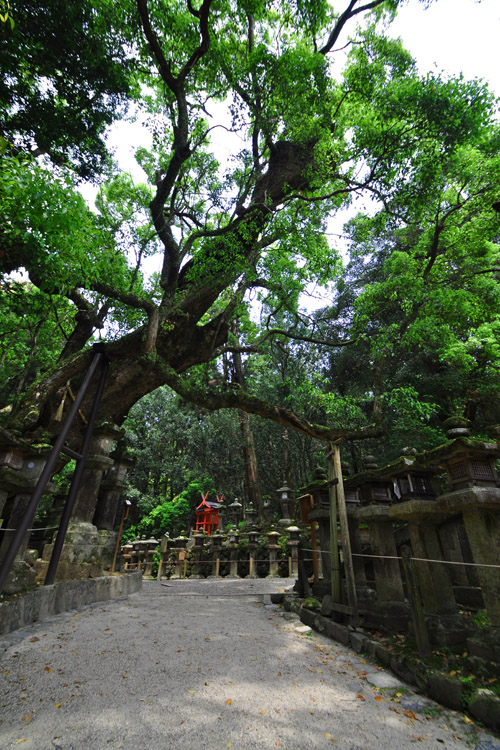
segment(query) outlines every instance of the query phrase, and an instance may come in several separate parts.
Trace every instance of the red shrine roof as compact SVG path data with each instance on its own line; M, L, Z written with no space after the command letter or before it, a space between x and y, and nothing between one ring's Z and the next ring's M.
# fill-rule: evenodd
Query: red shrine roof
M202 501L199 506L196 507L195 511L200 513L205 511L218 510L221 506L221 502L211 501L207 501L208 492L204 497L202 493ZM221 499L222 501L223 496L222 494Z

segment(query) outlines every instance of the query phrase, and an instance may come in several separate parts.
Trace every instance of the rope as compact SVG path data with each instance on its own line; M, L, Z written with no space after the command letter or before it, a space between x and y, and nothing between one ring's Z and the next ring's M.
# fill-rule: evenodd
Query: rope
M59 528L59 526L54 526L50 527L34 527L30 529L27 529L27 533L29 530L30 532L35 531L40 531L51 530ZM5 531L11 531L9 532L17 531L17 529L5 528L0 526L0 532Z
M442 564L467 566L500 569L500 565L485 564L470 562L463 562L443 560L438 560L423 558L412 557L411 560L418 562L438 563ZM352 553L351 557L360 557L378 559L400 560L403 559L399 556L374 555L368 554ZM331 551L319 550L315 551L327 554L331 554ZM305 549L304 552L315 552L314 550ZM307 558L307 560L312 560L312 558Z

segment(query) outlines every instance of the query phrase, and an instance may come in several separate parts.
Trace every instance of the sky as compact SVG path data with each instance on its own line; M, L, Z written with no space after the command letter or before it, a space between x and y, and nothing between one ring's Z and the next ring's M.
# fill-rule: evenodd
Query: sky
M488 82L496 94L500 97L500 0L435 0L428 9L414 0L410 0L400 10L396 19L392 26L392 34L403 38L405 45L417 60L420 72L445 70L451 73L463 72L466 78L481 78Z

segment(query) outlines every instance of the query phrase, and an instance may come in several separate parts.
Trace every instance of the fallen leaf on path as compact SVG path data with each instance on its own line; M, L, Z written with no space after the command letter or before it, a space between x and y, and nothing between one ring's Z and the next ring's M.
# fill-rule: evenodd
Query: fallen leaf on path
M40 640L40 638L36 636L35 636L30 639L31 642L36 642Z
M30 721L31 719L30 715L29 713L25 713L22 718L23 721Z
M379 696L375 696L375 700L380 702L381 700L382 702L382 698Z
M27 738L18 738L20 739L16 739L16 743L23 743L27 741Z
M226 700L226 704L229 705L233 704L232 703L232 698L231 700L230 698Z
M357 694L357 698L364 702L365 701L365 697L361 694Z
M44 671L46 671L50 673L52 671L50 667L48 666L47 665L44 669Z
M409 710L405 710L404 713L404 715L408 718L415 719L416 717L415 713Z

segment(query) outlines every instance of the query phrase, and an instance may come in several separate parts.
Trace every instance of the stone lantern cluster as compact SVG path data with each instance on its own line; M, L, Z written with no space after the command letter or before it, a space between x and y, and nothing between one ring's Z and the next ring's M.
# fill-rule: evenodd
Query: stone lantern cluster
M374 456L365 457L364 471L343 479L357 596L364 624L391 631L407 629L410 614L407 591L400 560L405 545L410 549L422 599L425 617L431 631L431 640L448 645L465 642L467 629L458 613L459 607L486 608L492 625L500 628L500 481L495 467L500 453L499 443L470 438L467 429L454 427L446 444L419 454L411 450L393 464L378 469ZM328 483L318 477L303 492L302 503L308 499L307 520L318 522L322 556L328 556L330 548L329 511L327 505ZM315 589L319 596L329 592L329 567L323 563L324 576ZM447 489L443 484L443 473L446 477Z
M268 577L280 576L280 546L279 541L283 534L272 527L264 536L257 527L247 528L241 531L234 525L225 533L219 532L209 535L197 531L190 539L182 534L174 539L164 536L161 541L161 560L158 570L158 581L163 576L174 578L213 576L218 577L222 575L237 578L241 575L241 565L245 565L245 575L250 578L257 578L257 563L261 568L267 563ZM287 544L289 551L289 575L296 575L298 570L299 527L291 526L285 530L288 538ZM137 552L132 550L135 545L129 543L122 548L127 569L133 569L138 566ZM266 550L267 560L256 559L257 549ZM240 543L243 538L246 542L244 558L240 559L242 548Z
M113 528L127 469L132 462L122 447L111 453L114 445L124 432L111 422L103 421L95 426L57 572L57 578L76 578L101 575L104 570L111 567L116 539ZM9 548L13 534L26 514L30 499L52 449L50 445L35 446L25 443L12 434L0 429L0 516L2 524L0 531L0 563ZM19 550L4 591L12 593L25 589L34 583L36 577L44 577L53 549L53 543L44 543L41 560L35 550L29 550L31 529L28 529ZM60 492L43 522L36 527L36 544L41 546L47 537L46 525L57 526L66 498ZM59 490L49 482L43 494L55 495ZM60 462L67 462L70 458L60 455ZM29 524L33 528L33 518Z
M51 446L32 446L1 430L0 435L0 516L2 523L0 530L0 565L8 551L15 531L24 517L32 495L50 452ZM7 593L16 593L34 584L36 577L32 556L28 554L30 532L29 528L23 539L3 590ZM54 494L57 489L54 484L48 483L45 494Z

